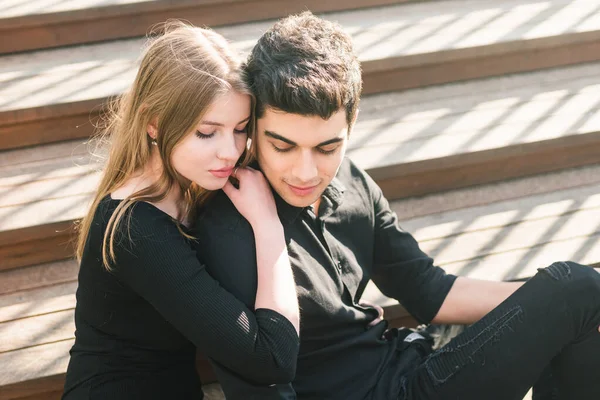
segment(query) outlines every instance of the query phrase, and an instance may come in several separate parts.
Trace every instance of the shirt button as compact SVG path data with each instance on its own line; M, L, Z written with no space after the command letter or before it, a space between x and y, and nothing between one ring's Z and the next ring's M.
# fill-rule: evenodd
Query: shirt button
M336 264L337 269L341 271L342 270L342 266L341 262L337 261Z

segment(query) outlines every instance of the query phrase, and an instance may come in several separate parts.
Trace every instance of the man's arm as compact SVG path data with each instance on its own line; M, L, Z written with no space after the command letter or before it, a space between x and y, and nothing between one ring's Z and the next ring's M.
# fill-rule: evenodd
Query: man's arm
M458 277L445 299L432 322L439 324L459 324L468 325L477 321L495 308L525 283L523 282L501 282L480 280L462 277Z
M397 300L406 308L409 313L421 323L429 323L437 314L452 286L456 277L448 274L442 269L435 266L432 259L420 249L418 244L412 235L402 230L399 225L396 214L391 210L389 203L376 183L365 173L354 165L353 175L359 177L366 185L370 202L367 206L372 210L373 224L373 258L370 277L383 294Z

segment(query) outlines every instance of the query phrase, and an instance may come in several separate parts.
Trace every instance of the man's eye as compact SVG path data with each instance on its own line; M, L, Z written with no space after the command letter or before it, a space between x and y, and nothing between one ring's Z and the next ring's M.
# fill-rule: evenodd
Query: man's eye
M335 152L338 148L340 146L334 146L333 148L329 147L324 148L320 147L317 147L317 151L323 154L331 154Z
M209 134L203 133L198 130L196 132L196 136L200 138L201 139L208 139L213 137L215 133L213 132Z
M282 148L278 147L273 144L272 143L273 148L276 152L280 152L282 153L289 152L293 147Z

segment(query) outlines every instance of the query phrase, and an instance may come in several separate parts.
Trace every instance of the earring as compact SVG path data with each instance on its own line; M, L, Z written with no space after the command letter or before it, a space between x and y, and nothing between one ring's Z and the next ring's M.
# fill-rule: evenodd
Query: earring
M153 139L151 142L152 145L157 146L157 142L156 139Z

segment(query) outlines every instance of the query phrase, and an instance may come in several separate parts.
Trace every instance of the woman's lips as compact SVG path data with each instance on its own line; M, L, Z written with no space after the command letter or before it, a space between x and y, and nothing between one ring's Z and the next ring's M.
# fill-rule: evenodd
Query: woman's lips
M229 177L232 173L233 171L233 167L229 168L227 168L216 170L209 170L210 173L219 178L225 178Z

